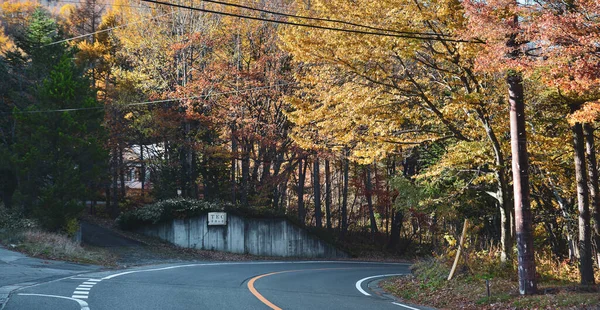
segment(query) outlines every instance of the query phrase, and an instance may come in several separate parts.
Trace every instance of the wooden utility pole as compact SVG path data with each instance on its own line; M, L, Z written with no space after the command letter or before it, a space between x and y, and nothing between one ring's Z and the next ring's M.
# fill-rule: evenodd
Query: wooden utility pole
M533 243L532 216L530 207L529 188L527 143L526 134L524 109L523 82L521 74L516 72L508 73L507 80L509 92L511 145L513 182L515 215L515 221L516 241L518 253L518 264L519 286L520 294L525 295L534 294L537 290L535 274L535 265Z

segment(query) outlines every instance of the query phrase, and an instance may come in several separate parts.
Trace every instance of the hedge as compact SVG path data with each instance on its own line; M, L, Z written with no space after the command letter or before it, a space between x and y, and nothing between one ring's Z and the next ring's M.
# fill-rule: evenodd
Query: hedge
M193 217L208 212L219 211L223 211L225 208L224 204L212 202L179 198L168 199L149 204L137 209L123 213L117 218L117 223L121 228L130 230L147 225L162 223L177 219Z
M207 201L181 198L163 200L150 204L134 210L122 213L117 219L117 223L122 229L131 230L148 225L169 222L175 219L183 219L195 217L210 212L216 212L225 211L230 213L248 217L269 218L280 218L285 217L285 215L275 212L268 208L262 208L258 207L250 208L245 208L225 202L211 202Z

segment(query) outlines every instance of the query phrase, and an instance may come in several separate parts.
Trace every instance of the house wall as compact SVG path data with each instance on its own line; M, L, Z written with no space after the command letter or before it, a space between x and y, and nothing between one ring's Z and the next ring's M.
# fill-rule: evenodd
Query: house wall
M267 256L314 258L346 258L348 255L314 236L286 219L260 219L246 218L234 215L228 214L227 219L227 225L221 226L208 226L207 215L182 220L178 219L171 222L144 227L139 231L150 236L154 236L179 246L189 248L222 251L234 253L245 253L254 255Z

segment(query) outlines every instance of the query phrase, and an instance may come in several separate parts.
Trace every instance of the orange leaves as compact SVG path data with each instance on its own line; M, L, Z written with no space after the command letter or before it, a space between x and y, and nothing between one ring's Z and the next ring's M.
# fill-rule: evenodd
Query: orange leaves
M1 55L13 49L14 48L14 44L11 38L10 38L4 33L4 29L1 25L0 28L0 55Z
M595 101L587 102L579 109L570 115L568 119L570 124L572 125L576 123L592 123L598 120L600 115L600 99Z
M475 1L465 1L466 12L470 20L468 32L472 36L477 36L488 42L478 60L478 70L490 72L501 72L508 69L518 70L529 76L538 75L547 86L558 90L568 96L579 95L587 96L591 92L596 92L600 86L600 58L597 48L600 43L600 21L597 17L600 11L597 1L575 0L569 8L565 3L556 1L537 2L526 5L514 0L494 0L485 2ZM511 35L516 35L515 40L519 53L508 58L512 48L507 47L506 42ZM512 16L519 16L519 25L515 26Z

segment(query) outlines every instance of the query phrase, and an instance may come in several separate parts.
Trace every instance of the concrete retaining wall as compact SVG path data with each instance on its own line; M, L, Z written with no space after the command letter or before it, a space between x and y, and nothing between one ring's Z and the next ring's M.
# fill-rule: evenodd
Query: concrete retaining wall
M157 237L182 247L200 249L222 251L236 253L245 253L263 256L297 257L310 258L346 258L348 255L314 236L286 219L254 219L228 214L227 219L227 225L221 226L208 226L208 220L206 215L184 220L175 220L170 223L165 223L142 228L140 232L150 236Z

